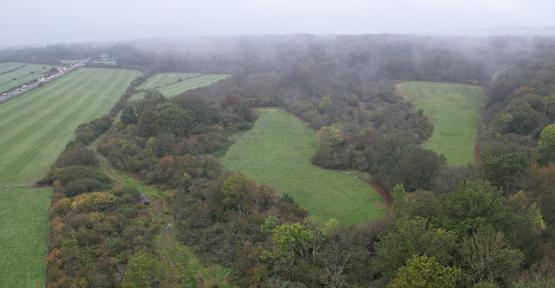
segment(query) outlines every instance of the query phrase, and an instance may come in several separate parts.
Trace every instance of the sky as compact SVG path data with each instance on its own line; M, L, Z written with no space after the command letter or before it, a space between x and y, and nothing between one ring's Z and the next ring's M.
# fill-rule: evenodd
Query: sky
M555 26L555 0L365 0L158 0L2 0L0 18L1 46L93 41L112 41L151 38L167 38L208 35L243 35L304 33L319 34L368 34L383 33L406 34L445 34L499 27L531 26L538 27Z

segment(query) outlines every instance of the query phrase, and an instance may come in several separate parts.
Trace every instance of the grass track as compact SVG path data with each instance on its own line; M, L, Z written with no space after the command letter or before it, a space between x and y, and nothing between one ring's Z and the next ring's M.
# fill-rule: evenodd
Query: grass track
M0 287L42 287L44 283L44 257L47 247L47 218L51 192L50 188L14 188L30 185L40 179L74 135L75 129L81 124L107 113L126 89L132 80L140 75L139 71L83 68L66 75L42 87L29 92L0 105L0 171L0 254Z
M451 166L462 166L474 162L476 137L480 114L485 98L481 87L472 85L428 82L404 82L397 84L396 89L399 94L417 108L421 108L430 119L434 126L433 134L423 146L444 155Z
M278 192L291 194L299 205L308 209L310 213L324 219L334 218L343 223L361 223L381 217L386 211L381 196L357 176L339 171L323 169L311 164L311 158L317 150L319 143L315 133L294 116L278 109L270 108L260 110L260 117L253 128L242 136L232 145L223 158L222 163L227 169L241 171L258 182L272 185Z

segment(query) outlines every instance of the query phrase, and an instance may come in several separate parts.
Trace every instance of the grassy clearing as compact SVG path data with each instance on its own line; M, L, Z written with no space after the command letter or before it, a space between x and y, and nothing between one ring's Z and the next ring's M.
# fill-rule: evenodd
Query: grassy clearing
M447 159L449 165L454 166L460 166L475 162L475 147L478 124L481 108L485 100L481 87L472 85L426 82L404 82L398 84L396 88L399 94L416 107L423 109L424 113L430 118L434 126L434 130L432 135L425 144L425 147L444 155Z
M139 100L143 99L146 94L145 92L137 92L139 93L134 93L130 98L129 96L128 101L132 101Z
M260 110L260 117L253 128L236 141L227 152L222 161L223 165L228 169L241 171L260 183L269 184L282 193L288 193L303 207L307 208L311 214L324 219L334 218L343 223L358 223L372 220L383 216L386 211L381 196L357 176L344 172L323 169L311 164L311 158L319 147L318 139L315 133L292 115L280 110L271 108Z
M201 75L197 73L160 73L156 74L149 78L142 84L137 89L155 89L182 81Z
M155 89L162 93L165 97L173 97L190 90L210 85L221 80L228 78L231 75L219 74L206 74L204 75L192 73L160 73L151 77L144 83L137 88L140 89ZM131 98L134 100L143 98L141 96L133 97Z
M5 63L0 65L0 86L0 93L7 91L26 83L30 82L39 78L43 76L52 66L37 64L15 63Z
M73 136L74 131L80 124L91 120L108 112L133 79L140 75L138 71L125 70L87 69L78 70L50 83L44 87L35 90L0 105L0 164L0 185L18 186L31 184L41 177L63 149L65 145Z
M47 243L48 225L47 221L50 198L52 192L50 188L0 188L0 251L2 255L0 259L0 287L44 287L44 260L47 250Z
M75 129L82 123L89 121L108 112L133 79L139 76L140 72L128 70L80 69L42 87L20 96L0 105L0 164L0 248L0 283L0 287L42 287L44 283L44 257L47 247L47 218L51 189L15 188L31 185L41 178L63 149L67 142L73 137Z
M229 75L208 74L204 75L183 81L170 85L162 87L158 89L164 96L169 97L173 97L190 90L210 85L229 77Z

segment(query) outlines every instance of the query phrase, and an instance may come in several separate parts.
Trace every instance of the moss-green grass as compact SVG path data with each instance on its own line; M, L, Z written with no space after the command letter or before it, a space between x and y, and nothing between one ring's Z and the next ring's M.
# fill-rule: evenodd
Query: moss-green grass
M134 101L143 99L146 94L146 92L136 92L138 93L134 93L130 98L129 96L128 101Z
M50 189L37 189L28 187L42 177L74 135L75 129L81 124L107 113L125 91L132 80L140 75L139 71L125 70L97 69L84 68L68 74L42 87L26 93L0 105L0 192L0 266L0 287L44 287L44 257L47 247L47 214L50 203Z
M144 89L155 89L162 93L165 97L173 97L190 90L210 85L221 80L228 78L231 75L221 74L206 74L202 75L197 73L161 73L154 75L138 87L139 90ZM137 97L133 100L140 99L140 98Z
M108 112L128 86L133 79L139 76L140 72L129 70L96 69L82 68L48 84L44 87L29 92L0 105L0 164L0 185L27 185L33 183L42 176L63 149L65 145L74 135L74 131L80 124L91 120Z
M396 85L397 92L405 99L418 109L422 109L432 122L434 126L433 135L424 143L424 147L431 149L445 156L450 166L462 166L473 163L475 159L475 147L480 114L485 98L482 88L478 86L462 84L427 82L403 82Z
M37 79L43 76L52 66L39 64L15 63L5 63L0 65L0 86L0 93L10 90L16 87L32 81ZM3 74L1 71L8 72Z
M0 63L0 74L3 74L7 72L15 69L19 67L21 67L25 65L24 63L12 62L3 62L5 63Z
M47 244L48 226L47 219L51 193L51 188L0 188L0 254L0 287L24 287L35 288L44 287L44 277L45 271L44 260L47 250Z
M239 138L229 149L222 160L223 165L228 169L240 171L260 183L269 184L274 187L277 191L291 195L299 205L307 209L310 213L323 219L335 218L342 223L359 223L369 221L383 216L386 211L381 196L357 176L345 172L323 169L311 164L311 158L318 150L319 142L315 133L302 122L292 115L278 109L271 108L259 110L260 116L253 128Z
M155 89L189 79L201 75L197 73L159 73L150 77L143 83L137 88L140 89Z

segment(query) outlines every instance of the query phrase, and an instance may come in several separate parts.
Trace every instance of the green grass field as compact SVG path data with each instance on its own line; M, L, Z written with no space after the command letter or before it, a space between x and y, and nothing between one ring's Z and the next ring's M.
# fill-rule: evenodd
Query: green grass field
M0 188L0 254L0 287L23 287L36 288L43 287L45 269L44 258L47 252L48 218L48 212L50 204L50 197L52 192L50 188Z
M45 65L39 64L15 63L2 63L0 66L0 93L7 91L24 84L37 79L43 76L52 66Z
M89 121L108 112L128 86L133 79L139 76L139 72L128 70L89 69L79 69L45 86L13 99L0 106L0 164L0 184L7 185L26 185L34 183L49 167L63 149L66 143L73 137L75 129L82 123Z
M186 80L201 75L197 73L159 73L150 77L142 84L137 89L156 89L168 85L184 80Z
M194 73L161 73L152 76L144 83L138 87L139 90L144 89L155 89L161 92L165 97L173 97L190 90L210 85L221 80L228 78L231 75L219 74L207 74L203 75ZM141 98L135 97L134 100Z
M107 113L126 89L132 80L141 74L137 71L82 68L50 83L45 86L26 93L0 105L0 165L0 237L0 287L44 287L44 257L47 247L47 214L50 203L51 188L37 189L28 187L40 179L74 135L75 129L81 124Z
M5 63L0 63L0 74L3 74L15 69L19 67L21 67L25 65L24 63L10 62L3 62Z
M421 108L430 119L434 126L433 134L423 146L444 155L451 166L461 166L474 162L476 137L481 108L485 100L483 92L481 87L472 85L426 82L403 82L396 85L397 92L404 98L418 109Z
M383 216L386 211L381 196L357 176L345 172L323 169L311 164L311 158L318 150L319 142L315 133L294 116L278 109L260 109L260 117L253 128L238 139L229 149L222 160L223 164L227 169L241 171L259 183L269 184L274 187L277 191L291 195L300 206L307 208L310 213L323 219L335 218L342 223L359 223L372 220Z

